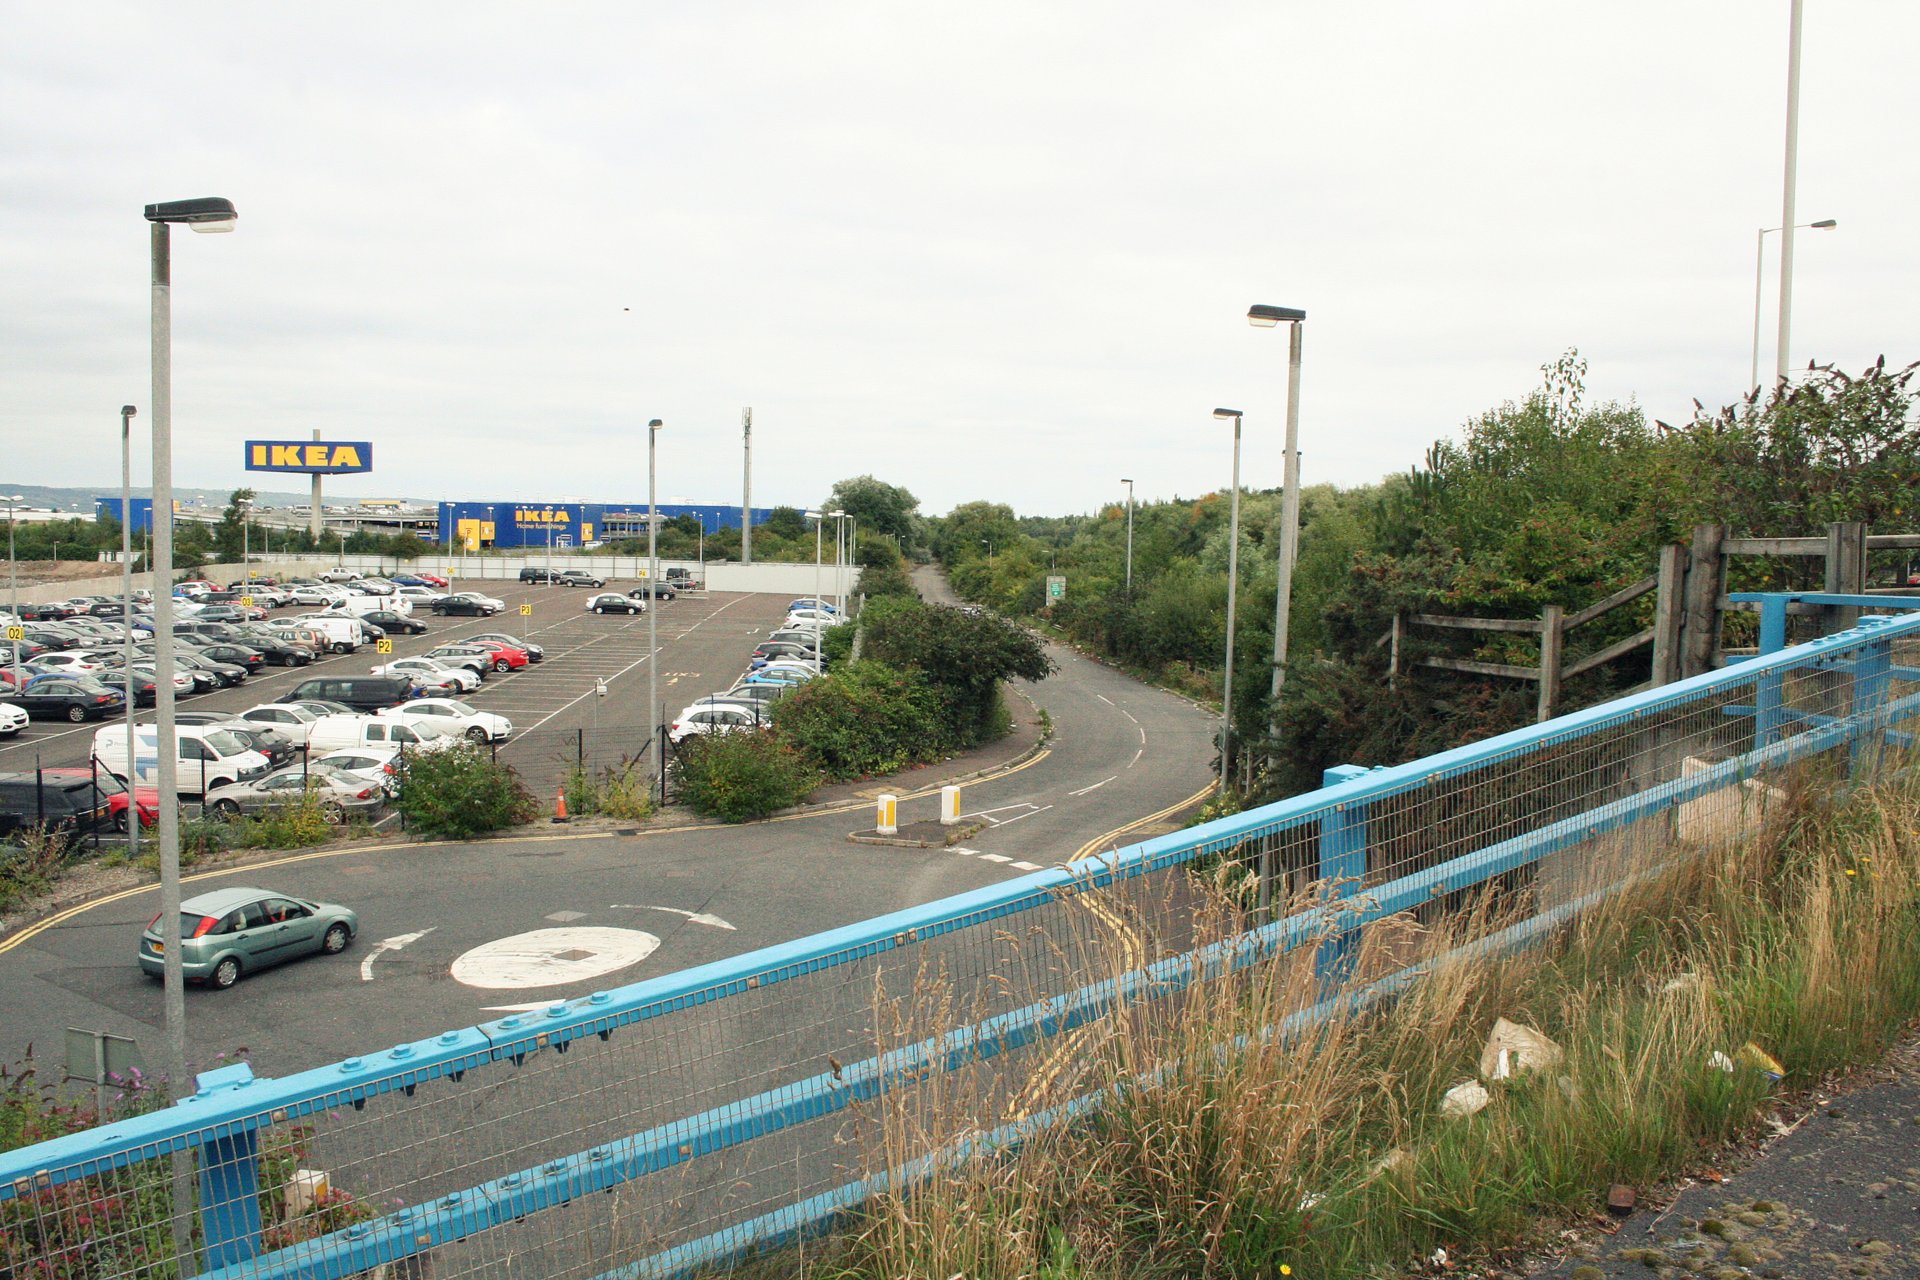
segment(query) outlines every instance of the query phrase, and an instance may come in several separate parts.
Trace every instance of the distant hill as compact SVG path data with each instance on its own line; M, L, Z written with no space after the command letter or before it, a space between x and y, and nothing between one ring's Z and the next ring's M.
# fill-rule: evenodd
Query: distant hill
M0 492L22 494L22 505L68 512L85 517L94 516L96 497L118 497L119 485L116 481L97 488L56 487L0 481ZM198 488L175 486L175 497L185 506L202 505L224 509L233 489ZM305 504L311 499L308 492L258 490L255 502L267 507L288 507ZM150 497L150 487L133 486L134 497ZM345 503L346 499L329 499Z

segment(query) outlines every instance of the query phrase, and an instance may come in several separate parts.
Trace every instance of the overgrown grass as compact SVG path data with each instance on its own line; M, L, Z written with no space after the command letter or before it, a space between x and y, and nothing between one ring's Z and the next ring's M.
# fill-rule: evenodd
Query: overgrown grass
M5 845L0 845L0 912L11 910L23 902L46 892L59 877L72 857L73 839L70 834L56 829L37 827L16 832Z
M604 766L596 773L577 765L569 773L564 786L570 816L598 815L625 821L643 821L652 816L656 809L652 788L652 777L639 757L626 757L616 766Z
M846 1233L742 1268L753 1275L913 1278L1367 1276L1404 1273L1444 1246L1455 1263L1520 1242L1564 1216L1594 1211L1611 1182L1645 1185L1682 1171L1755 1120L1779 1085L1743 1048L1751 1044L1783 1065L1787 1087L1881 1055L1920 1010L1920 787L1908 779L1842 793L1798 786L1775 808L1763 839L1692 854L1651 835L1582 852L1601 876L1636 865L1647 878L1595 906L1547 943L1522 952L1462 947L1534 908L1508 899L1425 925L1399 916L1370 929L1352 962L1354 987L1409 966L1422 973L1397 1000L1329 1017L1287 1038L1270 1031L1327 996L1309 947L1053 1039L1046 1048L900 1090L858 1119L871 1170L886 1169L1073 1097L1105 1096L1090 1120L1039 1131L1024 1146L874 1202ZM1450 1087L1477 1078L1490 1026L1504 1016L1558 1042L1559 1061L1485 1085L1493 1100L1473 1116L1445 1116L1439 1104ZM910 991L876 999L879 1051L910 1043L975 1013L938 972L921 972ZM1073 960L1087 981L1132 970L1169 929L1131 918L1107 897L1075 896L1100 923L1105 952ZM1182 905L1186 943L1228 937L1246 926L1245 899L1229 864ZM1038 994L1024 985L1010 934L1000 977L1015 1005Z

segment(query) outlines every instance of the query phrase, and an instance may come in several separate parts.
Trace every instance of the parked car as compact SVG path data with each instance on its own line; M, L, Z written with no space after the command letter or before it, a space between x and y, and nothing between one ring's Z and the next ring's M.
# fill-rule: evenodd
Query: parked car
M0 836L44 826L50 829L73 832L88 832L111 825L111 806L105 791L95 788L89 772L77 778L48 778L29 772L0 773Z
M341 675L312 678L304 681L274 701L282 703L297 703L317 699L340 704L357 711L369 713L407 701L412 695L412 683L404 678L385 676L350 676Z
M387 634L424 634L429 629L425 624L395 612L390 609L379 609L361 615L361 620L366 623L378 627Z
M399 785L396 764L401 755L400 748L390 745L372 745L333 751L310 761L309 768L316 771L327 771L368 784L377 785L390 799L398 795Z
M208 810L212 815L228 818L259 813L278 806L299 803L308 793L315 797L328 822L338 824L354 817L372 817L385 805L385 789L376 784L345 779L331 772L294 767L284 768L254 780L213 788L204 799Z
M349 945L359 929L358 915L346 906L297 898L257 888L234 887L197 896L181 903L181 963L184 976L220 989L229 988L244 974L308 954L338 954ZM165 972L158 915L141 935L137 955L142 972L157 978Z
M263 775L270 767L267 757L254 750L220 725L181 725L176 727L174 768L180 792L197 794L229 782L246 780ZM123 724L109 724L95 731L90 755L102 768L134 786L155 786L158 782L159 757L157 729L152 725L134 725L134 777L127 778L128 728Z
M330 606L341 602L349 598L347 593L336 587L315 585L295 587L291 593L293 601L298 604L313 606Z
M251 676L264 668L266 664L263 652L252 647L230 642L199 645L199 650L202 655L215 661L243 667Z
M474 638L461 642L461 648L471 647L489 650L495 655L491 668L498 673L522 668L530 664L531 656L523 649L498 640Z
M677 595L677 584L664 579L643 581L637 586L626 593L631 599L655 599L674 600Z
M506 633L483 633L466 638L466 643L475 644L490 642L498 642L525 653L531 663L540 663L544 657L544 648Z
M310 727L310 753L329 754L333 751L372 746L391 746L398 749L421 750L439 750L460 741L459 731L448 732L429 720L413 722L377 715L324 716Z
M265 757L269 767L276 769L292 764L305 744L303 736L283 734L277 727L246 719L228 712L210 711L180 712L176 719L178 725L220 728L230 732L241 744Z
M573 587L583 586L599 589L606 585L605 579L583 570L572 569L561 571L551 580L558 585Z
M271 727L303 746L307 745L308 727L323 714L299 704L279 704L275 703L256 706L237 713L236 720Z
M598 614L617 613L630 614L644 614L647 610L647 604L644 600L616 593L605 593L593 596L586 603L586 611Z
M0 737L10 737L16 735L27 726L30 720L29 714L21 707L12 703L0 702ZM0 688L0 696L4 696L4 688Z
M686 708L673 719L668 736L670 741L677 744L691 736L752 730L761 726L765 719L757 710L736 704L695 704Z
M435 614L445 616L467 616L490 617L499 612L504 607L502 603L473 593L460 593L443 597L432 602L430 609Z
M83 676L56 676L31 682L25 689L7 689L3 698L33 716L41 718L58 718L79 723L120 713L125 705L125 694Z
M496 659L494 651L483 646L463 643L454 643L439 646L428 651L424 656L450 664L465 667L483 679L493 670Z
M362 580L362 574L342 566L338 566L320 572L317 576L321 582L341 584L357 582Z
M541 584L554 582L559 575L555 571L545 568L525 567L519 572L518 579L522 584Z
M41 664L63 674L78 675L90 675L105 669L105 664L83 650L48 652L41 657Z
M104 769L65 766L41 769L42 778L66 781L79 780L104 797L109 809L109 823L117 831L124 834L130 829L130 812L137 810L142 828L150 828L157 824L159 813L159 790L153 787L140 787L130 792L117 776Z
M463 702L448 698L430 698L417 699L377 714L385 717L398 718L411 722L424 717L444 732L459 734L478 742L503 741L510 737L513 727L510 719L497 714L478 710Z
M112 669L99 672L91 678L121 694L123 698L131 696L136 707L152 706L157 700L157 685L152 675L143 673L135 669L131 674L125 670Z
M469 692L479 687L482 677L467 666L453 664L422 656L397 659L383 665L371 668L371 674L403 677L411 681L416 687L428 689L445 689L455 692Z

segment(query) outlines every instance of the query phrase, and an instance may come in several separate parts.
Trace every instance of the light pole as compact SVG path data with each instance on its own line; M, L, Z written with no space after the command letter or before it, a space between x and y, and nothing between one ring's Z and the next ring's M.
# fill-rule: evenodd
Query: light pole
M1788 378L1791 299L1797 177L1797 147L1800 65L1803 1L1791 0L1782 210L1781 221L1782 240L1778 308L1778 324L1776 354L1776 387Z
M809 510L804 513L804 518L813 520L816 524L816 567L814 605L816 609L824 603L820 590L822 531L825 514L815 510ZM814 649L814 664L816 677L821 673L820 653L824 639L817 634Z
M648 421L649 464L648 575L647 609L649 650L648 667L649 702L647 718L649 738L655 752L658 795L663 805L665 797L664 751L657 741L657 604L656 585L658 581L656 479L657 435L663 424L658 418Z
M836 606L838 614L844 617L846 607L845 572L845 558L844 553L847 513L843 510L836 510L826 513L836 520Z
M1763 265L1764 259L1764 236L1783 228L1759 228L1756 240L1756 272L1754 317L1750 374L1750 387L1758 389L1758 360L1760 345ZM1837 227L1837 220L1825 219L1806 224L1800 224L1799 229L1832 229ZM1785 376L1784 367L1781 372L1781 378Z
M126 752L128 799L128 859L137 864L140 836L140 811L137 798L138 784L136 769L134 670L131 539L130 531L131 503L130 421L138 412L134 405L126 405L121 408L122 466L122 503L121 542L123 569L123 666L126 676L125 726L127 735Z
M14 537L16 506L23 500L24 494L0 495L8 506L8 525L10 612L17 624L19 620L17 592L17 566ZM8 645L11 657L12 677L12 691L16 693L21 689L19 662L20 642L10 640Z
M1300 464L1298 441L1299 396L1302 354L1302 327L1307 313L1296 308L1255 304L1247 312L1250 325L1269 329L1285 321L1290 326L1288 380L1284 448L1282 525L1278 567L1270 692L1269 742L1277 741L1279 733L1280 701L1286 675L1292 585L1299 533Z
M232 202L222 198L202 198L146 205L143 214L150 224L151 302L150 337L152 432L152 518L153 538L155 713L158 799L157 848L162 892L160 918L163 947L163 984L167 1067L173 1093L192 1093L193 1086L187 1078L184 993L181 954L179 819L175 707L172 575L173 492L171 446L171 369L170 226L180 222L201 233L231 231L238 216Z
M1131 597L1132 562L1133 554L1133 523L1134 481L1129 478L1122 478L1122 482L1127 486L1126 526L1125 587L1127 595Z
M1235 641L1240 484L1240 451L1243 413L1237 409L1215 408L1213 418L1232 421L1233 429L1229 545L1229 589L1227 607L1225 659L1223 686L1223 724L1220 759L1220 780L1222 791L1227 787L1230 770L1231 740L1233 712L1232 693Z

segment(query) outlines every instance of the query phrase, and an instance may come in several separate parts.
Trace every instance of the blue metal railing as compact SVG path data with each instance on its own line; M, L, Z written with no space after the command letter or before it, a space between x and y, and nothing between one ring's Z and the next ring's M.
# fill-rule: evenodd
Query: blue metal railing
M198 1168L197 1259L183 1260L182 1273L204 1264L205 1276L343 1277L449 1246L670 1169L691 1166L971 1064L1000 1058L1106 1016L1130 1002L1163 997L1219 970L1304 945L1318 945L1321 970L1334 977L1349 960L1350 942L1368 923L1506 876L1797 761L1844 746L1862 767L1893 725L1920 713L1920 616L1867 618L1848 632L1783 650L1785 599L1761 596L1763 654L1744 663L1396 767L1334 771L1342 779L1321 790L1051 870L642 983L277 1079L255 1079L244 1065L200 1076L196 1095L171 1108L0 1155L0 1208L185 1152ZM286 1126L381 1099L402 1106L420 1087L520 1066L537 1056L720 1008L735 997L778 989L1210 856L1241 856L1253 848L1306 850L1312 876L1332 886L1327 900L1212 948L1145 963L1119 976L1080 984L828 1071L810 1070L632 1133L528 1164L307 1239L272 1247L258 1207L262 1138ZM1549 803L1500 807L1477 792L1448 810L1447 821L1477 823L1470 840L1442 841L1423 863L1382 852L1409 846L1408 828L1437 821L1421 805L1455 784L1514 798L1486 779L1576 769L1560 754L1668 725L1689 716L1685 750L1713 741L1720 757L1689 773L1632 778L1632 768L1563 782ZM655 1251L647 1262L607 1274L669 1273L823 1223L883 1185L1093 1104L1080 1099L927 1154L884 1178L858 1178ZM1916 608L1920 602L1867 597L1875 607ZM1568 910L1565 904L1543 911L1532 929ZM1799 597L1810 603L1854 604L1854 598Z

